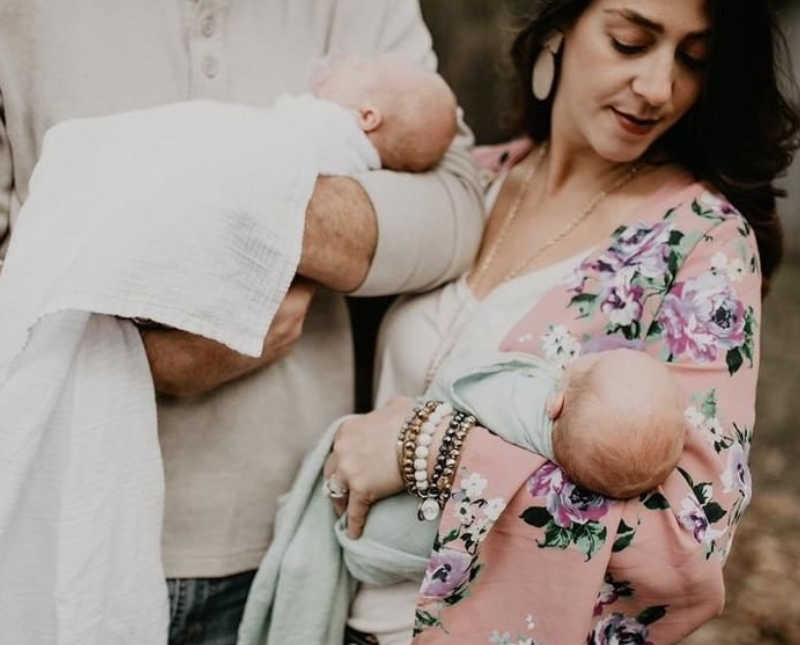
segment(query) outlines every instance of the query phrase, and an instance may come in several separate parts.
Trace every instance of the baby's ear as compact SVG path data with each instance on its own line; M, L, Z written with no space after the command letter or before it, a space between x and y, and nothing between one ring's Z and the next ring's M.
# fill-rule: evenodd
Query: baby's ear
M359 125L362 130L367 133L374 131L382 124L383 116L381 112L378 108L371 106L367 106L359 109L358 114Z
M565 403L565 393L563 389L558 389L550 394L546 403L546 413L549 418L554 421L558 419L562 415Z

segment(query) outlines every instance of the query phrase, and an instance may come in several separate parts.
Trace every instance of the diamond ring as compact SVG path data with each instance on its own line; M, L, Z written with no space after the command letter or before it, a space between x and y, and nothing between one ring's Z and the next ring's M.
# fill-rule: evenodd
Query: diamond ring
M323 492L329 497L333 499L340 499L345 497L348 493L347 487L337 479L335 475L332 475L323 481Z

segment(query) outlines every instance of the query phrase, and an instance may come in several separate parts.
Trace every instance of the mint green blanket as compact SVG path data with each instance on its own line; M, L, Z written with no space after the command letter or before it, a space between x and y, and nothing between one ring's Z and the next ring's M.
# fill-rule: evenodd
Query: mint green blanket
M316 448L306 456L292 488L283 501L276 517L273 541L258 570L251 589L239 633L238 645L342 645L348 610L358 581L381 585L422 580L438 527L437 522L420 522L416 516L416 499L404 493L377 502L370 510L362 537L354 541L347 537L343 517L338 519L322 489L322 469L339 426L350 417L343 417L329 426ZM536 357L518 353L475 352L448 360L423 398L449 401L456 408L475 415L482 424L510 442L552 458L550 435L553 426L543 410L561 372Z

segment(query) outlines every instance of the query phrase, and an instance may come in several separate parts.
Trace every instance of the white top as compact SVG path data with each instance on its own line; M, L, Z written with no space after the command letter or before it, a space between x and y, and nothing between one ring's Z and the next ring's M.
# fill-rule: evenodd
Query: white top
M423 392L426 374L434 357L442 351L442 346L452 346L451 353L466 350L496 350L514 325L551 289L568 278L588 254L587 250L541 269L521 275L496 287L482 300L476 300L464 276L438 289L422 295L400 298L388 311L381 327L376 352L375 407L381 407L394 395L416 396ZM415 602L419 584L407 582L383 587L362 585L354 598L348 623L353 629L377 635L380 645L408 645L411 640ZM486 197L490 207L499 191L499 180ZM452 344L451 326L458 327L456 343Z

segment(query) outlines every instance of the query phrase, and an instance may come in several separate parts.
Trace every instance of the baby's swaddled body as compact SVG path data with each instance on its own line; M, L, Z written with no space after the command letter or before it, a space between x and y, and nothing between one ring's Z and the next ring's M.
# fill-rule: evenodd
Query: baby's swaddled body
M674 384L665 366L642 352L625 349L590 354L580 357L564 372L539 357L520 353L472 352L447 360L422 398L448 402L456 409L472 414L480 424L509 442L558 463L576 483L610 497L629 498L660 485L674 467L681 452L685 431ZM336 524L335 532L351 575L361 582L383 585L406 581L422 581L438 528L438 523L417 520L417 499L403 493L380 501L371 507L361 539L348 539L343 515Z
M550 439L553 424L546 413L546 402L559 383L560 371L538 357L519 354L493 352L478 354L473 352L467 356L457 357L443 365L437 377L425 393L422 399L447 401L457 409L473 414L481 424L495 432L509 442L551 458ZM352 576L362 582L384 585L405 581L422 581L438 528L438 522L417 520L417 500L404 492L377 502L371 507L362 536L355 541L347 536L344 515L336 522L335 533L344 553L345 562Z

